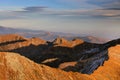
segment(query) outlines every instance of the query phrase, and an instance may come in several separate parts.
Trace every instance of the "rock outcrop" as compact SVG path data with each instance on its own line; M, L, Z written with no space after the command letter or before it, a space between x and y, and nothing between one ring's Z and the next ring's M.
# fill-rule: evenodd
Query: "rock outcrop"
M65 40L67 39L62 38L58 37L60 38L56 38L53 42L54 45L56 46L69 47L76 47L74 46L79 45L83 43L84 43L84 41L80 39L75 39L71 41Z
M0 45L3 45L11 43L20 42L27 40L27 39L19 35L15 34L9 34L5 35L0 35Z

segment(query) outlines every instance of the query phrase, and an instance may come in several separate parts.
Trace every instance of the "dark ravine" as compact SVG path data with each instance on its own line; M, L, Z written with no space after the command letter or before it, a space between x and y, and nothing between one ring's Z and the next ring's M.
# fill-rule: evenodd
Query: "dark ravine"
M90 74L94 72L98 67L103 65L104 61L108 60L109 59L108 54L108 48L109 48L118 44L120 44L120 39L115 39L117 40L113 40L99 46L99 47L88 49L90 50L85 50L85 53L84 51L82 56L74 68L77 68L73 70L80 71L82 73L86 74Z
M15 52L20 54L36 62L41 64L45 64L52 67L57 68L59 68L59 65L66 62L76 62L75 66L69 66L69 65L62 70L69 71L80 72L86 74L90 74L94 72L99 66L102 66L105 61L109 59L108 54L108 48L115 45L120 44L120 39L113 40L104 44L98 44L85 42L81 42L81 43L76 45L73 47L65 46L61 46L61 44L54 44L54 42L50 42L39 39L35 39L29 40L31 39L26 39L24 42L24 40L22 41L14 40L13 43L9 42L9 41L5 43L1 43L0 47L0 51L5 52L3 51L11 52ZM64 41L59 40L62 42L64 42L64 44L68 44L70 42L68 41L67 43Z
M94 55L89 58L84 60L85 59L78 61L78 62L75 67L76 69L77 67L77 71L78 71L85 74L90 74L94 72L94 69L95 71L98 67L103 65L104 61L108 60L108 51L106 50L104 51L103 51Z
M74 57L74 59L73 59L72 58L68 60L71 62L70 60L72 59L72 62L73 61L77 61L77 64L73 67L74 66L69 66L62 70L68 71L72 71L79 72L86 74L90 74L94 72L94 69L95 71L98 67L103 65L104 61L107 61L109 59L108 54L108 48L109 48L118 44L120 44L120 39L115 39L117 40L113 40L104 44L96 44L84 42L85 43L75 46L72 50L70 49L67 50L71 52L68 53L71 53L72 57ZM63 52L65 51L61 52L61 53L65 53ZM77 60L74 60L75 59Z

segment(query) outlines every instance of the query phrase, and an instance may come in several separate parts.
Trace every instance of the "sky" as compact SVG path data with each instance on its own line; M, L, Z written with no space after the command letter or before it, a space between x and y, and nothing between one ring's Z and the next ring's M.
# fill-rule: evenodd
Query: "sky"
M120 0L0 0L0 25L3 26L14 28L21 28L37 30L43 30L47 31L60 32L75 33L80 34L91 35L97 37L101 37L105 38L112 39L120 38Z

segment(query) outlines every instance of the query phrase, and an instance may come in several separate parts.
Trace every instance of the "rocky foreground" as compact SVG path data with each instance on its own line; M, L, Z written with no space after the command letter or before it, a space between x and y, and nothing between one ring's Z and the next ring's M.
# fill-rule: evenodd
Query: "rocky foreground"
M22 37L18 35L12 35L14 34L10 35L4 35L0 36L0 79L3 80L119 80L120 74L120 41L119 39L111 41L107 43L103 44L96 44L85 42L83 40L77 39L72 40L74 41L69 41L63 38L58 38L56 39L52 42L45 41L41 39L37 38L32 38L30 39Z
M3 80L119 80L120 74L120 45L117 45L117 46L109 48L109 60L104 62L103 66L100 67L96 70L91 75L83 74L75 72L66 72L59 69L52 68L41 64L38 64L22 56L15 53L4 52L0 52L0 79Z

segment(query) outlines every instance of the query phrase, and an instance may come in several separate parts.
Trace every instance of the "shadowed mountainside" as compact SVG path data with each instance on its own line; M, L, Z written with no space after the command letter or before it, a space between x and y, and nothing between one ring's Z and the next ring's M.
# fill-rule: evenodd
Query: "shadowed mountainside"
M69 71L80 72L86 74L90 74L94 72L98 67L103 66L104 62L108 60L109 59L108 54L108 48L115 45L120 44L120 40L114 40L104 44L100 44L90 43L84 41L80 39L75 39L71 41L69 41L63 38L58 38L56 39L52 42L47 41L37 38L31 38L31 39L20 37L22 36L11 34L12 35L8 34L10 35L4 35L0 36L1 41L0 44L0 51L3 52L15 52L20 54L38 63L44 64L55 68L59 68L65 70L65 71Z
M103 66L101 66L91 74L90 75L78 73L76 72L66 72L59 69L51 68L47 66L41 64L37 64L30 60L26 58L15 53L1 52L0 53L0 79L3 80L62 80L60 79L65 80L119 80L120 74L120 64L119 66L120 60L120 45L117 45L117 46L109 48L108 50L108 54L109 58L108 60L104 62Z

